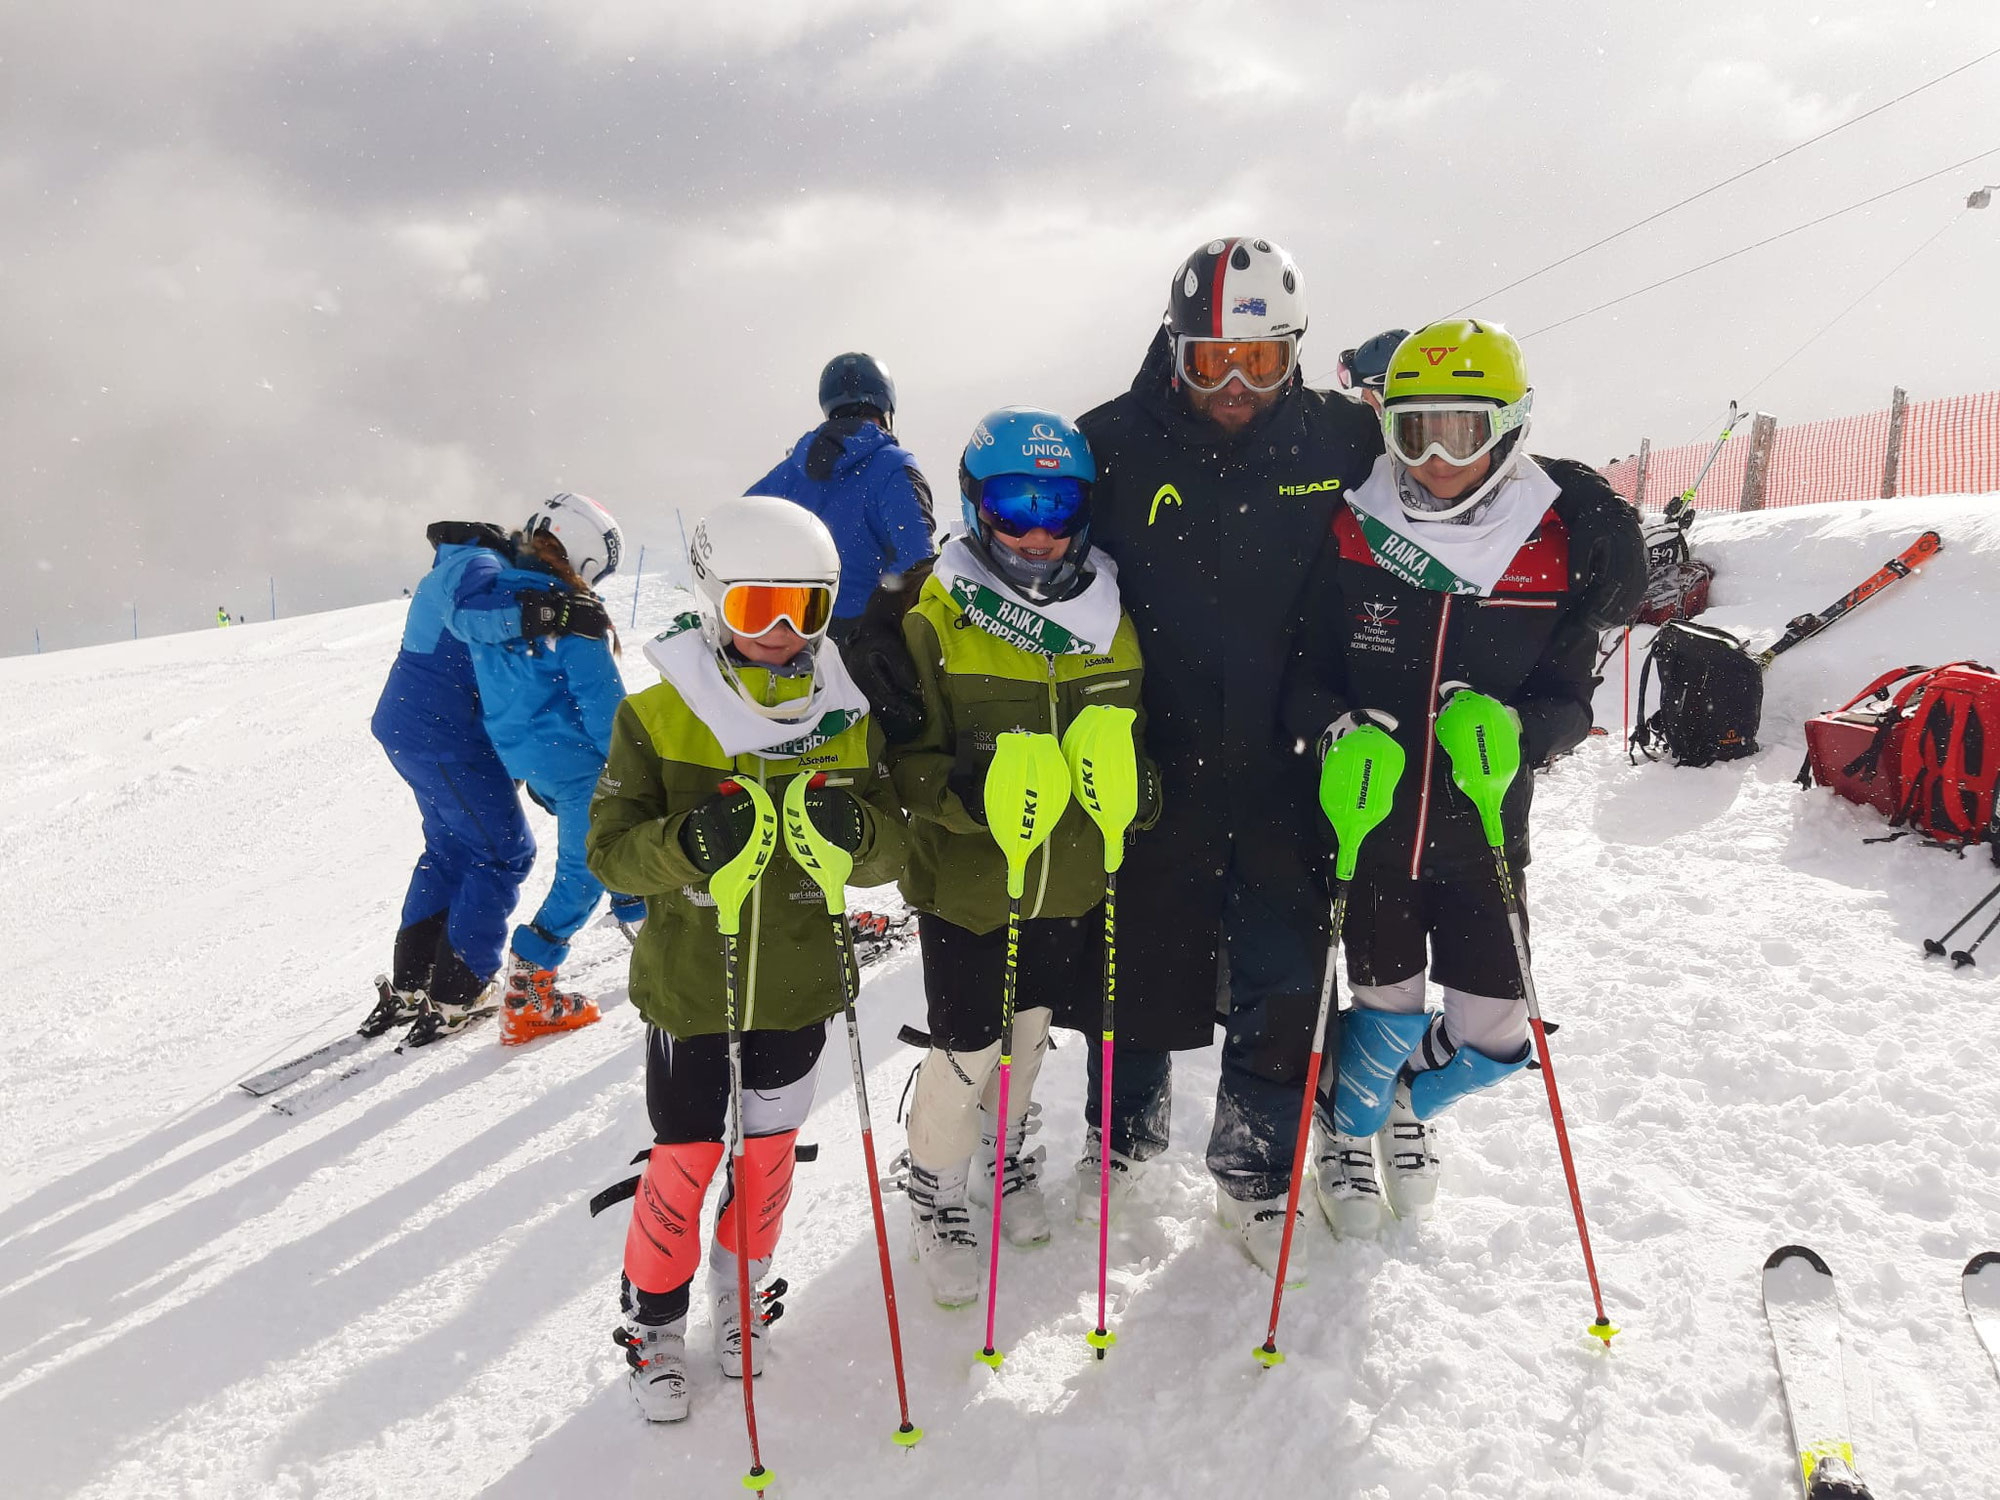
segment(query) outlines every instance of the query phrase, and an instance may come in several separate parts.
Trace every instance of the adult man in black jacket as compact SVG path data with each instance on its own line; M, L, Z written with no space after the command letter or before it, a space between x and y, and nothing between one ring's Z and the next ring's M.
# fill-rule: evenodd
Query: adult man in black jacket
M1338 1233L1364 1237L1381 1227L1383 1192L1374 1152L1380 1136L1391 1208L1416 1217L1429 1211L1438 1172L1426 1121L1463 1094L1493 1084L1527 1063L1529 1035L1523 987L1490 852L1473 803L1453 785L1449 756L1435 738L1436 715L1458 690L1497 698L1518 728L1523 766L1542 766L1589 733L1598 632L1627 620L1644 591L1647 564L1636 515L1594 471L1571 461L1529 458L1522 447L1532 400L1517 343L1495 324L1453 319L1411 334L1391 361L1385 395L1389 448L1366 483L1347 495L1334 521L1335 546L1323 553L1306 588L1300 656L1286 682L1285 725L1292 737L1324 747L1364 715L1395 733L1408 761L1391 813L1367 838L1349 895L1344 939L1355 1006L1345 1021L1334 1083L1322 1100L1315 1179L1322 1208ZM1533 777L1516 777L1503 804L1504 844L1516 872L1526 865ZM1426 972L1445 992L1441 1016L1424 1012Z
M1325 947L1327 915L1312 759L1279 743L1279 692L1306 570L1325 545L1338 496L1367 476L1382 440L1370 413L1356 401L1303 386L1296 350L1306 322L1300 277L1288 254L1267 239L1212 240L1176 269L1166 319L1129 391L1079 419L1100 472L1093 496L1094 544L1119 562L1121 591L1145 651L1148 746L1162 774L1162 818L1128 859L1120 878L1120 1006L1110 1136L1121 1178L1164 1145L1169 1051L1202 1047L1214 1039L1219 951L1227 952L1230 1010L1208 1161L1220 1184L1219 1210L1261 1265L1274 1266ZM1094 1124L1078 1196L1095 1208L1098 1140ZM1099 1121L1094 1076L1089 1118Z

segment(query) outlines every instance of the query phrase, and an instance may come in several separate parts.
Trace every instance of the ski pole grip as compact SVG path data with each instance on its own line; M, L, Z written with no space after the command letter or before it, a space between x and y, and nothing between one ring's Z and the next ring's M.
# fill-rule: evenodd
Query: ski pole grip
M1137 812L1137 758L1134 734L1136 711L1107 704L1093 704L1080 711L1063 735L1061 745L1068 767L1074 798L1101 831L1104 847L1105 872L1114 873L1122 864L1125 833Z
M775 849L777 836L777 815L767 791L756 780L745 779L722 782L722 789L731 794L739 790L749 797L753 810L753 824L749 837L736 855L709 876L709 889L716 902L718 931L729 937L739 934L741 907L763 874Z
M1502 848L1504 835L1501 813L1505 794L1520 771L1520 729L1506 706L1488 695L1467 689L1456 692L1436 717L1435 734L1450 759L1454 783L1475 804L1489 848Z
M808 793L824 785L826 779L823 773L794 776L785 790L783 812L785 843L793 858L820 888L829 913L836 917L845 915L845 886L853 867L852 854L824 836L813 822L806 804Z
M1336 834L1336 876L1342 883L1353 879L1362 840L1391 812L1396 788L1405 766L1405 753L1397 740L1375 724L1364 724L1335 740L1322 763L1318 791L1320 806Z
M1026 861L1050 836L1071 799L1070 772L1060 744L1052 734L1011 731L997 735L995 753L988 767L982 795L989 829L1006 863L1009 899L1019 900L1024 894Z

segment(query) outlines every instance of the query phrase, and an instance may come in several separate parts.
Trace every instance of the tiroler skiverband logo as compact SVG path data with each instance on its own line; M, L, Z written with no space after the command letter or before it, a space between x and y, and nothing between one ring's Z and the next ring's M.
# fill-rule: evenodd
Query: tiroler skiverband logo
M1363 604L1354 614L1355 629L1350 644L1353 650L1393 655L1397 647L1395 632L1399 622L1396 605L1392 602L1371 601Z

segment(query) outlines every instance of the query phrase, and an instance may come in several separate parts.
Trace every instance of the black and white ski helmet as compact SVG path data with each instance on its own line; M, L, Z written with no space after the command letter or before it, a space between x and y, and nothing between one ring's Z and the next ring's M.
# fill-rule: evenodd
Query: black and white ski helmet
M1288 251L1269 239L1251 236L1213 239L1188 256L1173 278L1165 320L1170 332L1177 336L1250 340L1302 335L1308 323L1302 276Z

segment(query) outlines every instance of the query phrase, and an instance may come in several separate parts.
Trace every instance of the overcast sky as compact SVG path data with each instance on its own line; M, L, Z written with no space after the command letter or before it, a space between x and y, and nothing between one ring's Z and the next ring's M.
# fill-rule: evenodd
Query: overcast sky
M2000 45L1994 0L1797 4L1270 4L1001 0L311 0L0 0L0 452L10 544L0 569L0 655L114 639L203 626L219 603L261 620L272 575L284 615L396 596L429 565L423 526L442 517L520 522L537 498L568 487L603 500L657 567L676 525L759 476L816 417L815 374L840 349L875 351L899 381L899 429L949 505L959 448L982 411L1016 401L1079 412L1128 385L1183 255L1210 236L1254 231L1286 244L1304 270L1311 314L1304 364L1316 378L1358 337L1473 307L1523 333L1984 150L1995 154L1874 206L1526 342L1537 395L1535 449L1594 461L1703 435L1735 396L1794 421L1879 408L1896 382L1920 398L2000 386L2000 206L1954 218L1971 188L2000 181L2000 58L1995 58L1565 268L1489 300L1484 293ZM1783 371L1751 388L1870 284L1939 229L1938 241Z

